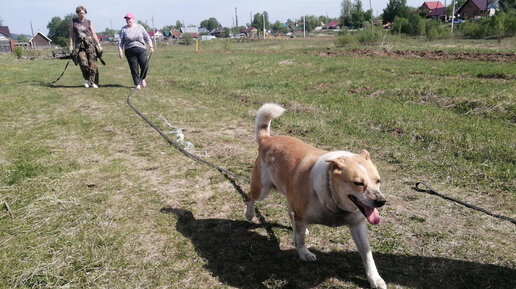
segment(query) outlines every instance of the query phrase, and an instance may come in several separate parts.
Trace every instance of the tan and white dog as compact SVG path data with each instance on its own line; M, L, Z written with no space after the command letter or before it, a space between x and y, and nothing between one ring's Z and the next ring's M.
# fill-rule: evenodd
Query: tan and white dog
M311 261L316 260L316 256L308 250L305 244L305 236L308 224L320 224L330 226L348 225L365 267L368 280L373 288L386 288L386 284L377 271L371 251L365 220L372 224L378 224L380 220L377 208L383 206L386 200L380 189L380 176L367 151L363 149L358 155L345 151L336 151L328 152L314 147L290 136L270 136L270 120L282 115L285 110L277 104L267 103L258 110L255 125L256 137L259 147L259 153L254 165L246 212L246 218L251 221L255 214L255 201L262 201L274 187L286 197L293 230L293 239L298 255L302 260Z

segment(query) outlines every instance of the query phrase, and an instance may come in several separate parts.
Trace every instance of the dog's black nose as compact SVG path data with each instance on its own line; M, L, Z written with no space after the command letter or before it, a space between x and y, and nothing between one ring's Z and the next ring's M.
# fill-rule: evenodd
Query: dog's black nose
M383 198L375 200L375 207L381 207L386 203L386 199Z

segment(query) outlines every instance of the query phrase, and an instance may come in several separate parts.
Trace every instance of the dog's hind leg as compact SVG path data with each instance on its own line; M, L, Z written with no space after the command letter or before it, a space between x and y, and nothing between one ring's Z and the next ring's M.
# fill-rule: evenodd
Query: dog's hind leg
M316 255L309 251L306 246L305 241L305 237L308 231L304 222L295 219L295 212L289 210L289 216L291 220L292 224L293 234L293 241L296 247L296 250L301 260L306 261L316 261Z
M366 274L372 288L386 289L387 287L385 282L380 276L378 272L370 248L370 244L366 224L363 222L357 225L350 228L353 239L356 245L361 257L366 270Z
M272 188L273 184L267 171L262 173L262 169L258 166L260 166L260 162L259 158L256 159L254 167L251 182L251 186L246 205L246 211L245 215L248 221L251 221L255 214L255 201L260 201L264 199L268 194Z

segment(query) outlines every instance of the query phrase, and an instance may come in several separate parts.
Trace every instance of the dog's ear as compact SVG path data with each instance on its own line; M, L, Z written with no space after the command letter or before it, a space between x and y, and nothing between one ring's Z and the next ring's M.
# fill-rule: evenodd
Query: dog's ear
M366 160L370 160L371 158L371 157L368 151L364 149L360 151L359 155L363 157Z
M338 175L342 174L343 172L341 167L343 167L343 162L338 159L335 159L331 160L326 160L330 165L329 169L333 174Z

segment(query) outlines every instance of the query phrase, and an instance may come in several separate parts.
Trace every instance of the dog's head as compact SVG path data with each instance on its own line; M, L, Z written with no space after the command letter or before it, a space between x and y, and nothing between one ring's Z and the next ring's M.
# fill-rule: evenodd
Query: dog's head
M334 200L339 208L345 211L352 212L359 210L363 213L370 224L377 224L381 221L377 208L382 207L387 200L380 190L381 180L376 167L373 163L369 153L365 150L363 150L357 155L342 157L326 161L330 163L329 170Z

